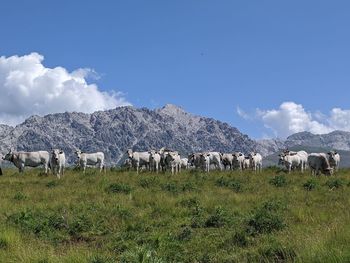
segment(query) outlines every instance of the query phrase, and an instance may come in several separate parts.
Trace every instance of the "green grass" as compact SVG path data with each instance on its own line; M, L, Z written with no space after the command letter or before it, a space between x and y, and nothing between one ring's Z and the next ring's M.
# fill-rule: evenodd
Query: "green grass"
M206 174L195 171L186 171L178 175L141 173L114 170L101 175L90 169L85 175L78 171L68 170L61 180L40 174L40 170L27 170L23 176L10 169L4 171L5 175L0 177L0 262L87 262L91 263L128 262L311 262L350 262L350 170L341 170L336 177L311 177L308 172L282 175L275 169L269 167L262 174L231 172L213 172Z

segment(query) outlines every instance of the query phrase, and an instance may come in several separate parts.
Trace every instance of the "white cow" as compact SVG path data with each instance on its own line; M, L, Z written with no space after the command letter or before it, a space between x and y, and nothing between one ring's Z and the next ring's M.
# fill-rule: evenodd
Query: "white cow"
M84 174L87 166L96 166L100 169L100 173L104 167L104 161L105 157L103 152L89 153L85 153L79 150L78 150L75 152L77 156L77 162L80 167L83 168Z
M193 166L197 169L200 169L201 167L201 153L193 153L188 156L188 160L189 166L190 166L194 167Z
M210 169L210 154L208 153L201 153L200 156L200 160L201 166L203 170L204 171L209 173Z
M189 158L181 158L181 168L184 169L188 169L189 164L188 159Z
M294 152L290 151L285 151L279 155L279 164L281 165L285 165L288 171L289 174L293 168L299 168L301 171L303 173L307 165L307 160L308 156L307 152L303 151Z
M328 154L328 158L330 166L333 168L333 171L337 171L339 170L340 158L340 154L335 151L330 151Z
M62 150L58 149L53 149L51 152L50 165L52 172L55 175L60 179L61 174L62 176L64 175L65 163L66 161L65 154Z
M218 169L222 170L222 162L221 164L222 157L220 153L218 152L206 152L200 154L200 161L202 169L204 166L204 170L208 172L210 169L210 165L214 165L216 169ZM209 161L209 167L208 164L208 159Z
M328 160L328 156L324 153L310 153L308 157L308 164L310 168L312 176L313 175L319 175L319 171L320 172L327 175L332 175L333 173L333 168L331 168L331 167Z
M252 152L249 154L250 162L250 167L251 167L253 171L257 172L261 172L262 168L262 156L258 153Z
M162 171L164 171L164 172L169 168L169 164L166 162L166 158L169 153L171 153L177 155L178 155L178 152L176 151L172 151L174 150L167 149L164 147L163 147L158 151L161 157L160 163Z
M150 167L150 171L156 171L156 173L158 173L160 166L161 156L158 152L154 151L149 151L150 156L149 157Z
M172 174L177 173L181 171L181 159L180 155L176 152L168 152L165 158L165 162L167 166L171 169Z
M146 166L146 170L149 170L150 164L150 153L148 152L133 152L130 148L128 151L127 149L127 154L132 163L133 168L136 169L137 173L139 173L139 171L140 167L145 166Z
M3 160L6 160L12 162L19 170L19 172L24 172L25 167L36 167L42 165L44 166L45 173L47 174L49 163L50 157L48 152L47 151L27 152L17 152L10 150L3 158Z
M250 156L244 156L244 159L242 165L242 169L245 170L250 169L251 167Z
M234 154L230 153L221 153L222 159L222 163L224 167L224 170L226 170L228 166L229 170L233 170L234 166L233 163L234 165Z
M240 170L241 170L245 169L244 165L245 163L245 159L246 161L244 154L240 152L236 152L234 153L233 154L233 165L239 169ZM249 158L247 160L247 168L249 168L250 167Z

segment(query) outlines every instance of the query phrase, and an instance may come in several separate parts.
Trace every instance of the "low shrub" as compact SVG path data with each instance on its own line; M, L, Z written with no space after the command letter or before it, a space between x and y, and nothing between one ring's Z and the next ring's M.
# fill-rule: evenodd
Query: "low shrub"
M247 232L251 235L255 235L263 233L270 233L281 230L285 227L285 224L281 213L282 205L278 202L273 201L269 201L264 203L259 207L252 211L247 223Z
M120 262L123 263L161 263L166 262L157 255L156 251L153 250L145 247L136 247L136 248L126 251L122 254Z
M159 179L156 177L144 177L139 180L139 185L143 188L150 188L158 185L159 183Z
M191 225L192 228L200 228L204 226L205 221L204 216L204 212L202 207L198 204L193 208L192 212Z
M287 185L287 180L285 176L283 175L277 175L269 181L270 184L275 186L278 187L283 187Z
M216 181L216 185L220 187L226 187L231 189L236 192L240 192L242 191L242 187L241 182L233 178L226 178L222 176L217 180Z
M19 201L27 199L27 197L24 193L20 192L18 192L14 195L13 199Z
M113 183L106 187L105 191L108 193L118 193L129 194L132 190L130 186L126 184L114 183Z
M331 189L335 189L343 187L345 184L345 183L342 179L338 178L334 179L329 179L326 183L327 186Z
M0 238L0 248L1 250L6 249L7 249L9 245L8 241L4 238Z
M187 225L186 227L182 228L180 232L178 233L177 238L180 241L185 241L190 240L193 232L192 233L191 227L190 229Z
M295 262L297 255L294 249L293 248L282 245L276 241L272 240L270 240L268 245L264 247L259 249L258 254L259 252L259 258L262 259L267 262L278 262L276 263L285 262Z
M49 181L46 185L46 187L50 188L54 188L54 187L58 186L58 181Z
M310 179L305 183L303 184L303 188L308 191L314 190L317 187L318 183L315 179Z
M191 208L196 208L194 207L199 206L200 202L198 199L199 198L187 198L189 199L184 199L179 202L179 203L182 207Z
M206 227L212 227L217 228L225 226L228 221L228 219L227 212L221 207L216 207L214 213L209 216L206 221L205 224Z

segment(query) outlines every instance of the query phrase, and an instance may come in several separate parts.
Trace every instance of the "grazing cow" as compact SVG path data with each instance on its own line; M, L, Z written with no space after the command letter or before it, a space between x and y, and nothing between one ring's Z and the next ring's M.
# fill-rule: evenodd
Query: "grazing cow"
M103 152L89 153L85 153L79 150L78 150L75 152L77 156L77 162L80 167L83 168L84 174L87 166L98 166L101 172L104 167L104 158L105 160L104 154Z
M330 151L328 154L328 158L330 166L333 168L333 171L337 171L339 170L340 158L340 154L335 151Z
M189 158L181 158L181 168L184 169L188 169L189 164L188 159Z
M200 156L200 160L201 166L203 170L204 171L209 173L210 169L210 153L201 153Z
M291 151L285 151L279 155L279 164L281 165L285 165L288 171L289 174L293 168L299 168L303 174L307 164L307 160L308 154L304 151L293 152Z
M239 170L243 170L244 168L245 157L243 153L239 152L235 152L234 154L233 152L233 165L239 169ZM250 165L248 162L248 169ZM249 161L249 158L248 159Z
M261 172L262 166L262 156L258 153L253 152L249 154L250 161L250 165L253 171L257 172Z
M188 160L189 166L195 167L196 169L200 169L201 167L201 153L193 153L188 156Z
M248 156L244 156L244 159L242 165L242 169L245 170L250 169L251 167L250 157Z
M65 163L66 162L65 153L61 150L57 149L53 149L51 152L50 165L52 172L55 175L60 179L61 174L62 176L64 175Z
M312 176L313 175L319 175L319 171L320 172L326 175L332 175L333 173L333 168L331 168L331 167L328 160L328 156L324 153L312 153L308 155L308 164L310 168Z
M229 170L233 170L234 166L233 168L234 158L234 154L228 153L223 153L221 154L222 158L222 163L224 167L224 170L228 169L227 168L228 166Z
M157 174L159 170L161 157L159 153L155 151L150 151L149 154L150 154L149 159L150 167L150 171L156 171Z
M139 173L139 168L143 166L146 166L146 170L149 170L150 166L150 153L148 152L134 152L130 149L126 152L128 156L132 163L133 168L136 169L137 173Z
M18 168L20 173L24 172L25 167L36 167L42 165L44 166L45 173L47 174L49 163L50 157L48 152L47 151L27 152L15 152L11 150L3 157L3 160L6 160L11 162Z
M165 160L166 166L170 168L172 173L172 174L177 173L181 171L181 159L180 155L176 152L168 152L166 155Z

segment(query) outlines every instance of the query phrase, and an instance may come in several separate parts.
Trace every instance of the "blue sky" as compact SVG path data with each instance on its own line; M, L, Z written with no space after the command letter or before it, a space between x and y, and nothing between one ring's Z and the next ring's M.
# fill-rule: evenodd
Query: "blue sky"
M69 72L82 68L90 68L99 74L99 79L87 74L82 77L90 83L95 83L99 91L122 92L122 100L138 107L160 107L167 103L173 103L192 113L212 117L229 123L254 138L269 137L285 137L291 133L305 129L317 133L327 132L336 129L350 130L349 92L350 74L350 2L346 1L209 1L203 0L167 1L17 1L1 1L0 31L1 35L0 55L6 58L16 55L20 57L36 52L44 57L41 61L46 68L63 67ZM26 113L15 113L9 110L4 121L17 114L23 117ZM35 103L32 93L30 103ZM113 105L113 101L102 105ZM0 90L2 84L0 71ZM236 111L239 106L241 114ZM58 111L65 109L57 107Z

